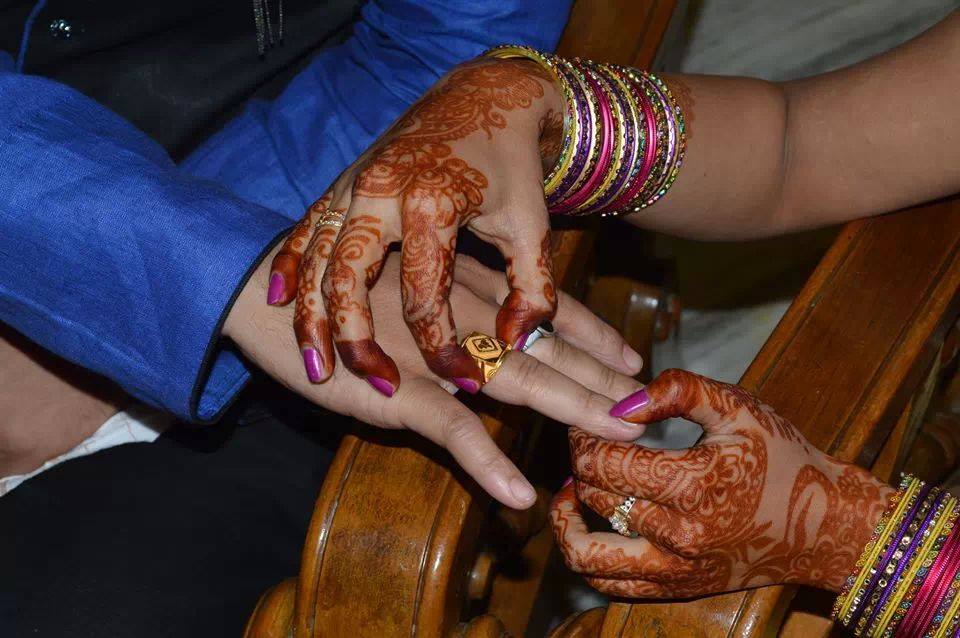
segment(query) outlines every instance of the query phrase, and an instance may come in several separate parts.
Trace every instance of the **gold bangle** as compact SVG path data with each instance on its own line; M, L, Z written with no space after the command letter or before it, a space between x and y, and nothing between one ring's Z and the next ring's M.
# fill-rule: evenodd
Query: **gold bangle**
M563 131L563 141L560 154L556 163L544 179L544 188L546 193L550 193L557 188L561 179L568 169L575 154L573 147L579 134L579 125L572 90L566 79L556 68L559 58L522 45L504 45L487 50L483 55L499 59L522 58L528 59L537 63L551 75L555 84L560 90L565 102L565 107Z

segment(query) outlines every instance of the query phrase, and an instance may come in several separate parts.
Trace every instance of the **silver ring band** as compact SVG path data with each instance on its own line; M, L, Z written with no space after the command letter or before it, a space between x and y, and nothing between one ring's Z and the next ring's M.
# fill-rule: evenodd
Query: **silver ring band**
M555 330L551 322L545 321L535 328L528 336L526 340L520 349L521 352L525 352L537 341L542 338L551 338L555 336Z

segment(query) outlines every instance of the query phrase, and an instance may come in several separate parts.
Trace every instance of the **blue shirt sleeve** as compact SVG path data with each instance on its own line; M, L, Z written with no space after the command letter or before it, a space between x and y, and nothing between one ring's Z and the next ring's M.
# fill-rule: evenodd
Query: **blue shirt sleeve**
M232 195L222 185L194 178L179 170L161 148L123 119L67 87L45 79L0 71L0 319L48 349L118 382L134 396L186 418L204 421L215 417L242 386L248 374L236 354L214 347L221 321L239 284L278 234L291 225L288 218ZM204 375L209 363L215 373Z
M159 146L111 111L55 82L11 72L9 57L0 58L0 319L50 350L118 382L134 396L192 421L210 421L220 414L250 376L245 364L217 335L238 288L284 230L411 103L452 66L497 43L514 42L552 49L566 20L570 2L381 0L366 5L354 34L345 44L320 53L274 102L256 102L177 167Z

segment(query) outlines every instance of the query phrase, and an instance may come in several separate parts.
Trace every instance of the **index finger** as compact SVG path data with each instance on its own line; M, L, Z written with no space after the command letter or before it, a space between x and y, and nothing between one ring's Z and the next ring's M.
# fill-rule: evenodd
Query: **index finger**
M642 537L630 538L615 533L601 532L590 532L583 518L581 502L576 498L574 483L564 486L555 496L550 509L550 518L556 540L567 566L575 572L589 576L610 579L637 579L660 582L673 582L685 577L691 566L687 560L658 548Z

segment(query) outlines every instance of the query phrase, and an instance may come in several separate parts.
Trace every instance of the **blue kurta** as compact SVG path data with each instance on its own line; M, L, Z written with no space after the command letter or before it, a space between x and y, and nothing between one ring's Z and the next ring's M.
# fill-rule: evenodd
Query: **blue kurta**
M19 74L11 54L0 54L0 319L51 351L114 380L139 399L192 421L210 421L220 414L249 379L248 365L218 335L235 295L272 245L351 162L410 104L451 67L498 43L520 43L552 50L567 18L570 0L377 0L367 3L349 41L319 53L274 102L251 101L244 112L177 166L160 146L116 114L74 90L41 77Z

